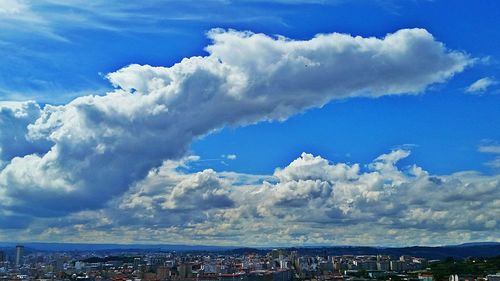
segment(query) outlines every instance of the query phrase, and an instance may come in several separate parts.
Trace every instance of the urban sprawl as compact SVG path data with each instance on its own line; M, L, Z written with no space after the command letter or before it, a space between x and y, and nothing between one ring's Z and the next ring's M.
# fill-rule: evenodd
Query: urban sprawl
M102 253L81 251L63 252L33 252L27 253L21 244L10 252L0 250L0 281L17 280L21 281L30 280L50 281L54 280L69 281L161 281L165 280L218 281L265 281L320 280L345 281L382 280L434 281L434 276L427 271L429 264L435 261L405 255L397 257L382 255L359 255L319 256L301 255L297 252L284 249L273 249L265 254L251 253L240 254L200 252L200 253L136 251L119 251ZM500 273L481 276L451 274L448 278L451 281L500 281Z

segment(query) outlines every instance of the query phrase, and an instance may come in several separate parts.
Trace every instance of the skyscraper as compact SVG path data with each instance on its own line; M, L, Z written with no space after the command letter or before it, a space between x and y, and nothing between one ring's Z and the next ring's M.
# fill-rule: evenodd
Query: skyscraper
M16 251L15 264L17 268L23 264L24 246L20 245L17 245L16 247Z

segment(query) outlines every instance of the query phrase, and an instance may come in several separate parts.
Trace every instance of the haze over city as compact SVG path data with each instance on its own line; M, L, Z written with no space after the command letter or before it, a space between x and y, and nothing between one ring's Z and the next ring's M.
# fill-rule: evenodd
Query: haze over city
M448 245L475 242L500 242L500 28L500 1L311 0L233 1L0 0L0 241L13 243L46 242L238 246L303 246L362 245L375 246Z

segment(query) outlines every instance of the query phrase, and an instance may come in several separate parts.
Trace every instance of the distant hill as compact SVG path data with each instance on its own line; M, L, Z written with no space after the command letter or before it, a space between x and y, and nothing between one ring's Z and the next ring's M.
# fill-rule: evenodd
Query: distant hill
M460 259L472 256L491 257L500 255L500 243L494 243L496 244L480 245L473 245L469 246L463 245L459 246L427 247L420 246L396 248L384 248L362 247L351 247L335 248L337 247L315 250L320 252L322 251L332 255L354 254L357 255L367 254L376 255L378 254L395 256L408 255L430 259L445 259L449 257ZM307 249L310 251L313 249Z
M433 247L422 246L404 247L380 247L352 246L290 247L285 249L297 251L302 254L317 255L323 256L330 255L375 255L379 254L396 256L407 255L422 257L429 259L445 259L449 257L460 259L472 256L479 257L485 257L500 256L500 243L494 242L481 242L479 243L467 243L458 245L454 245ZM121 251L125 252L130 251L165 251L188 252L209 252L238 254L253 253L265 254L272 248L253 248L222 246L188 245L158 244L94 244L72 243L21 243L26 247L26 252L33 251L91 251L102 252ZM0 248L10 251L15 247L16 243L0 243Z
M353 246L331 247L308 247L288 248L288 249L297 251L302 254L325 256L336 255L387 255L396 256L407 255L426 258L429 259L445 259L451 257L457 259L461 259L472 256L477 257L489 257L500 256L500 243L491 243L476 243L446 246L430 247L423 246L403 247L373 247ZM269 250L250 248L241 248L239 249L230 250L231 252L240 254L252 252L259 253L265 253Z
M492 246L499 245L500 243L496 242L474 242L470 243L465 243L457 245L453 245L445 246L446 247L462 247L479 246Z
M138 250L147 251L177 251L181 252L198 251L219 251L235 249L236 247L213 246L199 245L152 244L102 244L68 243L52 243L32 242L20 243L0 242L0 248L13 248L18 244L24 245L26 250L47 251L109 251L113 250L134 251Z

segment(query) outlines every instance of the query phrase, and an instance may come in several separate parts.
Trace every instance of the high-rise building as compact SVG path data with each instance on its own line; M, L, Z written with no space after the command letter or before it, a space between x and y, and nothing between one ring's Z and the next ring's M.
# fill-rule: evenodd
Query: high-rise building
M271 254L271 258L274 259L278 259L280 254L280 253L279 249L272 249L271 253L269 254Z
M6 257L5 258L5 253L2 251L0 251L0 263L3 263L4 262Z
M141 258L137 257L135 258L134 259L134 265L133 265L135 270L139 269L139 267L141 263Z
M23 259L24 253L24 246L20 245L17 245L16 248L15 265L18 267L22 265L24 261Z
M407 255L402 255L399 260L405 262L413 261L412 260L413 258L411 256Z
M183 278L191 278L192 276L192 264L184 263L178 266L179 277L182 279Z
M402 261L397 261L393 260L391 261L390 262L390 269L393 271L399 272L406 271L406 263Z
M390 262L385 260L382 260L377 262L377 270L388 271L390 270Z

